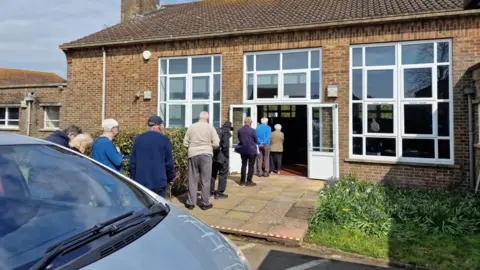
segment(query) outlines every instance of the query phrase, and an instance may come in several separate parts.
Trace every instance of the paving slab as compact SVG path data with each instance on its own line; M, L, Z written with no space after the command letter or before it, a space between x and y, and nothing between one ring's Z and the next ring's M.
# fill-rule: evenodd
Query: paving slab
M220 231L252 237L258 237L269 240L289 244L301 242L308 229L309 220L314 211L319 195L319 191L324 187L323 182L311 180L304 178L272 175L269 177L253 178L258 185L254 187L241 186L233 180L239 180L239 176L234 176L229 179L226 193L230 196L223 200L210 199L214 206L211 210L203 211L198 207L187 211L209 225ZM178 198L172 198L172 203L184 209L185 194Z

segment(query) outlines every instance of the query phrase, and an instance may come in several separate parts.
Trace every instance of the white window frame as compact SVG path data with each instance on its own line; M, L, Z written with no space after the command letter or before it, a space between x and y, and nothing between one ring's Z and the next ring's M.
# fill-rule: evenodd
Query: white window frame
M281 104L287 101L291 104L304 104L312 101L317 102L322 102L322 95L323 91L322 86L322 48L309 48L305 49L278 50L272 51L250 52L244 54L243 81L243 98L244 104L256 104L260 103L271 104ZM299 73L306 73L306 98L292 98L284 96L284 74L296 74ZM257 98L257 75L278 75L278 89L277 98ZM298 69L283 69L283 55L286 53L298 53L300 52L308 52L308 68ZM279 70L256 71L256 67L257 55L267 55L269 54L279 54ZM311 71L319 71L319 84L320 86L318 99L311 99ZM319 68L311 68L311 57L312 51L319 51ZM253 74L253 100L248 100L248 76ZM253 70L248 72L247 61L248 56L253 56Z
M20 119L20 107L18 106L0 106L1 109L5 109L5 119L1 118L0 119L1 121L5 121L5 123L4 125L0 125L0 130L4 129L5 130L10 130L14 129L17 130L19 129ZM11 109L18 109L19 113L19 118L17 119L10 119L9 114L9 110ZM10 125L9 122L11 121L15 121L19 124L14 125Z
M434 164L454 165L454 141L453 102L453 79L452 64L453 54L452 41L449 39L440 39L438 40L429 40L375 44L368 44L354 45L350 46L350 71L349 78L350 82L349 97L349 158L354 159L417 163ZM413 68L432 68L432 97L426 98L404 98L404 84L403 78L405 69L410 69ZM432 134L406 134L404 128L404 105L432 104ZM393 99L367 99L367 70L382 70L391 68L394 70L394 94ZM368 111L367 106L373 104L394 104L393 116L394 120L394 134L368 133ZM433 43L434 56L433 63L421 64L402 64L402 45ZM434 158L416 158L402 157L403 153L403 139L434 139ZM371 47L381 47L384 46L395 46L395 66L366 66L366 48ZM396 138L396 157L366 155L366 138ZM449 104L449 136L438 136L438 117L437 108L439 102L444 102ZM449 72L449 99L438 99L438 85L437 70L439 66L448 66ZM353 100L353 70L362 70L362 100ZM362 104L362 134L353 134L353 104ZM439 159L438 140L450 140L450 159ZM437 62L438 44L447 42L449 46L449 62ZM357 48L362 48L362 65L353 67L353 50ZM353 155L353 138L362 138L362 155Z
M42 106L44 111L44 130L57 130L60 128L58 127L49 127L47 126L47 122L57 122L59 127L60 125L60 105L44 105L46 106ZM58 108L59 112L59 119L57 120L47 120L47 110L51 108Z
M212 54L210 55L180 56L178 57L163 57L159 58L158 67L158 100L157 113L161 116L161 106L164 106L165 110L164 116L165 126L170 128L169 112L170 106L177 105L185 105L185 119L184 126L187 127L193 123L192 120L193 105L209 105L210 120L210 124L214 125L213 117L214 115L214 104L219 104L220 111L219 114L219 124L221 127L222 109L221 105L222 101L222 68L223 60L221 54ZM193 99L193 78L198 77L209 77L209 99ZM185 78L186 82L186 91L184 100L170 100L170 78ZM205 58L210 56L211 60L211 72L201 73L192 73L192 59L197 58ZM169 69L170 61L175 59L187 59L187 74L169 74ZM215 101L214 97L215 92L214 85L215 75L220 76L220 99ZM162 96L161 82L162 78L165 78L165 100L161 100ZM215 57L220 57L220 71L215 71ZM161 69L162 61L166 61L166 73L162 74Z

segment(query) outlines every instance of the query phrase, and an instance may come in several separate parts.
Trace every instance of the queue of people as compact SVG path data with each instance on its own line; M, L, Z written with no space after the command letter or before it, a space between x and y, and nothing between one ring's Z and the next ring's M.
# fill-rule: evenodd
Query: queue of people
M215 129L209 122L209 112L201 112L197 123L192 124L188 129L183 140L183 145L188 148L188 198L185 204L186 208L192 210L197 204L197 193L199 184L201 193L199 207L203 210L211 209L213 205L210 201L210 197L220 200L228 198L226 192L229 170L230 140L233 129L231 121L225 122L221 128ZM169 186L173 184L176 177L171 143L169 138L163 134L163 118L153 115L148 119L147 124L149 130L135 138L130 157L128 170L131 179L148 188L160 196L165 198ZM280 124L275 125L273 134L268 123L268 117L261 118L261 124L256 129L252 128L252 119L248 117L244 120L245 125L237 131L239 142L234 150L241 155L242 163L240 185L249 187L257 185L253 180L254 173L260 177L268 177L270 173L280 173L284 138ZM83 133L79 127L72 125L61 131L56 131L45 139L65 147L69 147L84 154L91 146L92 158L115 171L122 173L122 165L125 158L118 147L114 145L113 140L120 130L118 122L113 119L107 119L102 122L103 134L93 141L91 136ZM219 181L215 190L217 177Z

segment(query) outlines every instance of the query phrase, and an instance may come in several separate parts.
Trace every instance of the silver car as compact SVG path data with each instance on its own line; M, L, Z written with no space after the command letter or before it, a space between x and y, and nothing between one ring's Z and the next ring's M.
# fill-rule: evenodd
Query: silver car
M226 269L250 269L249 264L239 249L230 240L197 219L142 186L83 155L45 141L24 136L0 133L0 269L87 269L92 270L103 269Z

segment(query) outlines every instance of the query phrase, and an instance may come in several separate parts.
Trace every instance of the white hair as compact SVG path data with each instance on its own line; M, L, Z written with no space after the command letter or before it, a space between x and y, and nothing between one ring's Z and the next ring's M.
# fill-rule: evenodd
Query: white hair
M102 123L102 128L104 132L111 132L114 127L118 127L119 125L117 121L113 119L105 119Z
M263 124L267 124L268 122L268 118L264 117L261 119L261 123Z
M202 111L199 116L199 117L201 120L205 120L209 119L209 113L205 111Z
M279 124L276 124L274 127L275 130L280 131L282 128L283 127Z
M88 134L83 133L76 136L69 142L69 146L72 147L78 148L80 147L82 143L86 143L88 147L89 146L91 145L93 141L92 137Z

